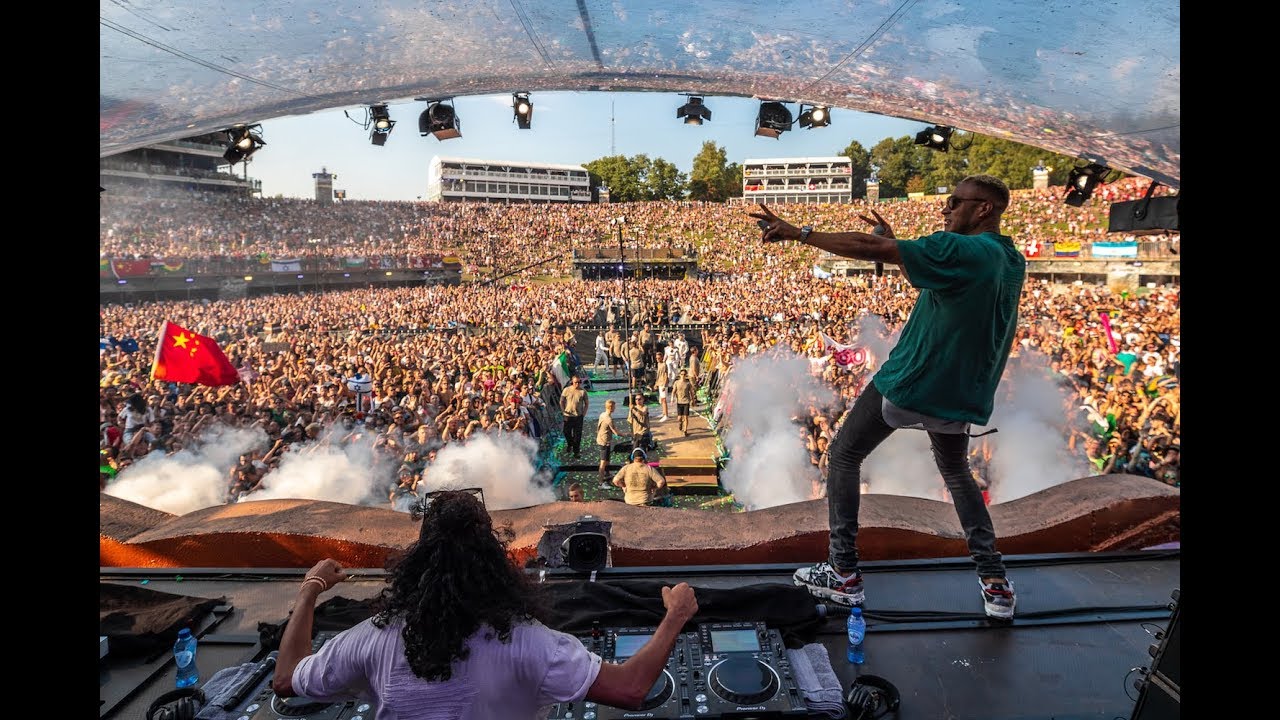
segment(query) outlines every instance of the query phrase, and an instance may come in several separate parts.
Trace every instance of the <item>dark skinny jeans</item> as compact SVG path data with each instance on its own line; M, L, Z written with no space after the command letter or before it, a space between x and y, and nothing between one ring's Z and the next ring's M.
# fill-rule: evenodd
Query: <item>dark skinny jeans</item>
M863 460L896 429L886 423L882 414L883 397L872 381L862 392L830 445L827 489L830 535L829 559L834 566L845 573L857 569L859 560L856 545L860 502L860 471ZM979 577L1006 577L1006 569L995 546L996 538L991 518L979 488L970 473L968 458L968 435L929 432L932 453L951 496Z

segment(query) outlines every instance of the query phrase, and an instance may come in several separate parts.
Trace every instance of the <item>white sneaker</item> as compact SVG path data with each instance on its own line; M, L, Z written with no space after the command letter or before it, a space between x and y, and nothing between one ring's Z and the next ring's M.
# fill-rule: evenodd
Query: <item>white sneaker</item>
M982 596L984 601L984 610L987 616L1002 620L1009 620L1013 618L1016 604L1016 597L1012 581L1006 578L1002 581L989 584L979 578Z
M839 576L829 562L820 562L815 565L797 569L793 575L793 583L798 586L806 587L813 596L829 600L838 604L850 607L864 605L865 599L862 575L859 570L855 570L852 575L845 577Z
M657 419L661 422L664 422L669 420L668 416L664 415Z

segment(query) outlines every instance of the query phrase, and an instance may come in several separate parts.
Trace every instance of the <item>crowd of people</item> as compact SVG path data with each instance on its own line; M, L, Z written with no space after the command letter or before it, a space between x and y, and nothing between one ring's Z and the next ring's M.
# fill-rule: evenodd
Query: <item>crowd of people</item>
M570 277L573 250L618 246L610 220L623 216L624 253L643 248L692 248L697 251L701 272L734 274L808 269L821 259L821 251L794 242L761 247L753 225L742 222L742 206L719 203L673 201L601 204L515 204L346 201L324 206L304 199L244 199L216 193L164 193L131 195L112 192L102 194L100 240L102 257L200 263L255 262L274 257L306 260L384 257L457 256L469 270L497 267L507 273L553 258L557 259L516 273L517 279L539 276ZM1015 191L1005 215L1005 230L1019 241L1041 247L1060 242L1079 242L1086 257L1093 241L1131 239L1106 234L1110 202L1141 198L1148 182L1130 178L1100 187L1097 199L1077 208L1062 203L1062 188ZM919 236L935 230L939 201L931 197L882 202L875 206L903 237ZM792 207L794 221L819 227L836 227L868 207L862 199L849 204L799 204ZM1177 233L1143 239L1176 249Z
M617 281L577 281L513 286L370 289L211 301L152 302L101 306L101 329L104 340L100 354L100 412L103 484L150 452L177 453L216 425L260 428L262 441L228 473L229 501L259 488L281 457L295 445L351 442L373 435L388 482L388 502L398 505L426 478L435 452L448 443L463 443L481 433L522 433L549 447L565 432L560 387L549 367L562 351L590 348L595 337L577 338L576 328L597 318L603 307L622 302ZM1013 369L1038 368L1063 386L1062 442L1094 463L1100 472L1132 472L1177 484L1180 447L1178 370L1180 345L1178 290L1167 288L1120 294L1094 285L1055 285L1032 280L1023 294L1019 332L1002 392ZM673 389L682 370L712 403L738 359L763 352L808 355L819 378L833 390L834 401L821 407L799 397L806 444L819 467L836 421L857 395L867 377L866 367L841 367L817 339L819 331L845 342L870 314L878 317L889 335L904 323L915 292L901 276L816 279L810 273L745 273L724 281L629 281L626 294L638 312L631 327L637 344L645 320L703 324L700 344L671 366L664 344L651 347L642 387L671 394L661 412L674 420L682 404ZM215 339L240 372L241 383L220 387L165 383L148 378L157 332L166 320ZM369 375L374 385L366 398L355 397L345 382L359 372ZM991 459L979 441L974 450L975 470L985 473ZM652 311L670 307L670 316Z

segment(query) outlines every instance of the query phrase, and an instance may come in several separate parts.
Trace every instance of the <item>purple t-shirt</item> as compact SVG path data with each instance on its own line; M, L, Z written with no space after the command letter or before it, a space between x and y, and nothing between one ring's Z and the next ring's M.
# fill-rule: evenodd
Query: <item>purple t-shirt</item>
M500 642L493 631L485 625L467 641L471 652L466 660L454 662L451 680L431 683L414 675L406 659L402 636L403 622L394 622L381 629L367 619L326 642L318 652L302 659L291 675L294 692L319 701L334 701L357 697L377 702L376 720L517 720L544 717L552 703L582 700L600 672L601 657L588 651L575 637L537 623L514 625L510 643Z

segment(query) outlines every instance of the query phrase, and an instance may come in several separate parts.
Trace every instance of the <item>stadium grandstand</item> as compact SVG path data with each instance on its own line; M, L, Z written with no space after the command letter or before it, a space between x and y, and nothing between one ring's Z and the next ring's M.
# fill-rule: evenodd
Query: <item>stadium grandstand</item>
M852 201L852 161L849 157L837 156L833 157L808 157L761 159L745 159L742 164L743 186L742 201L771 204L794 203L847 203Z
M450 201L504 203L583 203L592 201L592 191L587 170L581 166L545 163L524 163L509 161L467 159L435 156L430 163L426 199L430 201Z
M251 197L261 194L261 180L248 177L248 162L242 165L242 174L238 175L224 157L230 141L226 132L219 131L159 143L102 158L100 162L100 185L114 192L128 193L159 184L190 192L204 192Z

